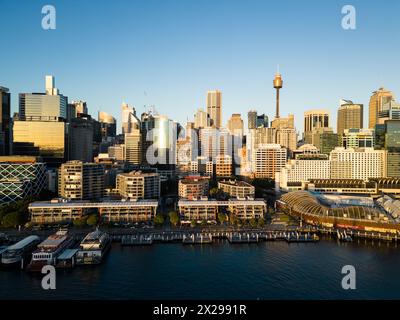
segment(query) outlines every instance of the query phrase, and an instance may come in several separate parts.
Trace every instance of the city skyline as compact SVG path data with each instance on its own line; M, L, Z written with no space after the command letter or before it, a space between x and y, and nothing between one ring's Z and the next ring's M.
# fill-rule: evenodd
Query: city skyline
M241 113L243 118L251 108L272 118L275 113L275 92L271 84L278 63L285 83L280 99L281 117L293 112L297 130L302 132L303 112L312 109L329 109L331 124L335 124L340 99L348 99L367 106L371 93L382 86L396 94L400 82L390 68L395 62L395 50L375 50L370 47L370 41L377 37L383 42L397 38L389 18L400 4L393 1L385 6L391 9L381 18L379 5L374 3L366 4L356 0L353 4L357 10L358 28L350 31L340 28L342 3L319 4L313 1L303 4L291 3L291 10L283 10L282 5L253 1L251 7L239 2L212 2L213 13L205 17L202 13L209 12L211 2L185 4L179 1L169 1L164 4L154 1L141 5L118 3L112 6L100 1L96 8L96 18L90 15L90 5L76 2L76 6L55 1L58 22L56 30L44 31L40 26L40 4L34 1L15 11L13 2L4 1L0 24L5 24L16 32L4 36L9 45L0 64L2 70L0 84L10 89L12 112L16 112L18 104L17 93L42 91L42 80L45 74L54 74L61 92L71 100L82 100L87 102L90 114L95 116L99 110L112 114L121 123L120 107L123 101L135 107L139 115L145 111L143 105L155 105L157 111L183 124L190 120L199 107L206 108L206 91L218 89L223 93L222 111L223 127L232 113ZM106 16L120 16L101 27L100 22ZM152 24L145 19L154 15L160 23ZM282 24L277 31L273 25L277 21L292 21ZM24 18L24 26L19 26L17 12ZM27 40L22 47L16 37L23 37ZM131 22L127 18L135 13L138 20ZM101 36L108 41L96 43ZM213 44L213 50L201 49ZM300 28L295 37L290 33ZM85 23L70 23L70 21L85 21ZM28 45L33 50L21 50ZM278 44L278 51L270 50ZM80 37L75 37L78 26ZM223 21L218 23L218 13ZM296 14L296 22L290 20ZM363 121L367 124L367 112ZM379 22L385 18L384 26ZM219 46L214 45L220 39Z

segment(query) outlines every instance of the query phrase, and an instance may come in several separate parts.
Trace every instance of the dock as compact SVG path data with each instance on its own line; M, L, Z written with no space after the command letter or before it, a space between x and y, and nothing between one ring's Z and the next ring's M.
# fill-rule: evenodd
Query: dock
M296 231L297 232L290 232L286 235L285 240L289 243L300 243L307 242L317 242L319 241L319 237L314 233L315 234L304 233L300 233Z
M192 234L188 236L187 235L183 235L182 243L185 244L210 244L213 242L213 238L211 234L195 233Z
M153 237L150 235L127 235L121 237L121 245L124 246L132 246L149 245L153 244Z
M230 243L234 244L235 243L258 243L261 239L262 241L262 237L260 237L258 233L231 233L227 238L229 242Z

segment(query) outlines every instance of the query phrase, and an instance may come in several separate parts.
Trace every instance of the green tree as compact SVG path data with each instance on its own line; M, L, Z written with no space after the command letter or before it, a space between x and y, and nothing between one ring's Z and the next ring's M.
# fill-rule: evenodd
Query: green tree
M232 213L230 213L229 216L229 222L231 225L235 225L236 224L236 220L237 220L235 215Z
M98 220L99 220L97 215L95 214L90 215L87 219L86 223L90 226L94 226L98 224Z
M258 225L259 227L263 227L265 224L265 220L263 218L259 218L258 221Z
M170 223L174 225L174 226L178 225L179 221L180 223L180 218L177 212L176 211L173 211L169 212L169 217Z
M86 225L87 219L86 217L81 217L83 218L73 220L73 226L78 227L84 227Z
M16 227L19 225L23 224L23 222L21 218L19 213L16 211L14 212L7 213L3 218L2 221L2 226L5 228L11 228Z
M255 228L257 225L257 220L255 218L251 218L253 219L250 219L249 223L252 228Z
M218 213L218 220L220 224L222 224L227 220L227 216L223 213L222 212Z
M161 214L157 214L154 218L154 222L155 224L160 226L164 224L164 216Z
M201 226L204 226L202 227L207 226L207 221L206 220L202 220L201 222Z
M216 187L214 187L210 189L209 193L212 198L216 197L219 191L220 190Z
M190 227L194 227L193 228L197 226L197 221L196 220L192 220L190 224L192 226Z

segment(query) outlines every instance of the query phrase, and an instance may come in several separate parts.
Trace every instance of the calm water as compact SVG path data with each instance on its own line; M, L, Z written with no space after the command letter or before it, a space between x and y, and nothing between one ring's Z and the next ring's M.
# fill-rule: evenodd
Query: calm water
M0 299L239 299L377 299L400 298L400 246L396 248L393 244L364 242L341 244L329 240L314 244L288 244L284 242L271 242L247 245L231 245L223 240L213 245L193 246L185 246L181 244L159 244L147 247L122 247L115 243L102 266L78 267L73 270L57 272L57 289L53 291L45 291L41 289L40 280L20 271L0 270ZM357 289L353 291L341 290L341 267L347 264L353 264L357 271Z

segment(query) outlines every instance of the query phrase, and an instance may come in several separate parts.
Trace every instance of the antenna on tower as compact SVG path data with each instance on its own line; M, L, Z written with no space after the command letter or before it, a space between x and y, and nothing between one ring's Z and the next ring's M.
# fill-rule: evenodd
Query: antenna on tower
M279 74L279 64L277 64L277 74Z

